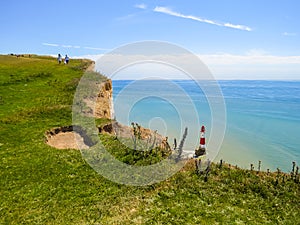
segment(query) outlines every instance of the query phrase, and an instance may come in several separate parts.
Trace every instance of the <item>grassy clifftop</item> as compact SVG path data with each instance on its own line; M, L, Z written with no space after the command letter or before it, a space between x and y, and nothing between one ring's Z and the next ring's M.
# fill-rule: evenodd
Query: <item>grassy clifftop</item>
M80 152L75 150L58 150L44 144L44 135L45 131L57 126L66 126L72 124L71 109L73 97L77 84L85 69L92 62L84 60L71 60L69 65L58 65L56 58L35 56L28 57L0 56L0 218L0 224L300 224L300 185L287 176L235 169L228 166L213 165L207 181L200 175L196 174L193 161L187 163L184 169L165 181L154 185L143 187L131 187L114 183L97 174L82 158ZM124 150L115 139L103 135L102 140L112 148L119 150L116 155L122 159Z

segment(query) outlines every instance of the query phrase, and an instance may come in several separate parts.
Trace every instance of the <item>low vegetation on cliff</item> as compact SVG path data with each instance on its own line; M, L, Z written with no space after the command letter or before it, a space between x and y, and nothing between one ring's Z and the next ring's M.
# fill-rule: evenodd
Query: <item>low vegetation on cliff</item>
M83 159L79 150L59 150L45 144L45 132L55 127L69 126L73 123L71 114L73 98L78 82L91 61L71 59L68 65L59 65L55 58L25 55L24 57L8 56L0 56L0 218L0 224L300 224L300 186L298 181L290 175L252 171L216 164L211 165L208 177L196 172L194 162L190 160L182 170L163 182L143 187L132 187L111 182L95 172ZM166 156L161 154L151 154L151 158L136 154L121 146L114 136L104 134L99 136L105 144L113 149L112 153L122 161L138 166L158 161ZM98 120L98 124L107 123L106 119Z

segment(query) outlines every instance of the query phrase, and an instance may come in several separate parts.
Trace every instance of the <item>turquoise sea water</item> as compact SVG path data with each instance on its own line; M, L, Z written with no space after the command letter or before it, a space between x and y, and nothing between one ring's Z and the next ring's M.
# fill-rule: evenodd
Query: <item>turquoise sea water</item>
M218 81L219 85L224 97L226 110L226 126L225 135L218 155L215 160L222 159L229 163L245 168L249 168L252 162L257 168L258 161L262 160L262 169L276 170L277 167L286 172L290 171L292 160L300 165L300 81ZM170 145L175 137L179 141L184 128L188 126L188 137L184 147L185 151L193 153L199 142L199 129L202 124L206 126L207 131L206 135L207 141L212 141L210 135L212 131L212 121L220 119L212 116L212 110L203 89L193 81L181 80L170 81L166 80L144 80L140 81L120 80L113 80L115 117L121 122L125 124L136 122L169 137ZM219 127L213 127L216 131ZM204 84L209 85L209 82Z

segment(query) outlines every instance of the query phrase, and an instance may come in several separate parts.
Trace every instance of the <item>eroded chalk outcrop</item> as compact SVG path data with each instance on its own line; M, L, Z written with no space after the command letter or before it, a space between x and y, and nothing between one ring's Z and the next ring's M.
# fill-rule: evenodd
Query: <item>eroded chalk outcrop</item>
M88 116L98 118L102 118L113 119L114 115L113 108L113 99L112 95L113 91L112 86L112 82L110 79L97 83L91 85L96 85L95 89L100 91L95 95L93 95L84 97L83 101L85 105L84 109L82 109L82 113L86 116Z
M77 96L79 100L75 105L81 116L86 117L101 118L110 119L111 121L104 125L98 127L99 133L105 133L121 139L133 140L136 138L156 147L159 147L168 151L171 149L168 143L167 137L164 137L155 131L138 126L138 138L134 127L123 125L114 120L113 93L112 81L109 79L96 72L91 71L94 67L94 63L87 69L88 75L81 81L82 91ZM91 141L84 131L78 126L70 126L54 128L45 133L46 139L46 143L51 146L60 149L87 149L93 145ZM90 92L86 92L86 90L91 90Z
M108 134L114 136L120 140L129 140L138 139L146 145L149 146L153 145L153 147L158 147L167 151L171 151L171 148L168 142L168 138L161 135L155 131L142 127L137 124L134 124L134 126L127 126L120 123L116 121L113 121L106 124L97 127L100 134ZM139 129L135 131L134 130L134 129Z

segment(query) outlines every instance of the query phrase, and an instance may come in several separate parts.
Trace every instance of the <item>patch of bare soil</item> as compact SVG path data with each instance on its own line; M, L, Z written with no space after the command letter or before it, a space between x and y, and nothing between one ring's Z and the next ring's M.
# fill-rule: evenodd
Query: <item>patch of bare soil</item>
M73 126L68 126L70 127L65 127L55 128L51 130L46 132L46 143L51 146L58 149L79 149L77 150L84 149L88 149L90 146L86 136L83 132L77 132L78 129L73 129Z

